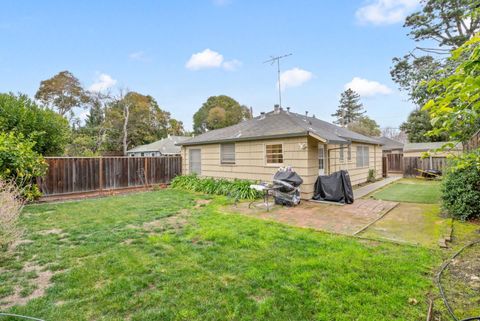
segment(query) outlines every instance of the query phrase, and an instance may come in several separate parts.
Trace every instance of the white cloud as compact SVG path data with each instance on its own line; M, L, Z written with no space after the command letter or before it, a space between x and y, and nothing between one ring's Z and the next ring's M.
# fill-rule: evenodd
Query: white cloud
M306 82L313 78L313 74L310 72L296 67L285 71L281 73L280 77L281 89L283 90L288 87L296 87L300 86Z
M226 70L230 71L234 71L238 69L242 64L241 62L235 59L232 60L223 62L222 67Z
M102 73L98 75L97 79L89 88L90 91L95 92L99 92L104 91L116 85L117 81L107 74Z
M373 81L358 77L354 77L349 83L345 84L344 88L346 89L350 88L362 96L368 97L380 94L384 95L391 94L392 90L388 87L376 81Z
M200 52L192 54L192 55L185 65L186 68L192 70L196 70L214 68L222 68L229 71L233 71L237 69L241 64L241 62L235 59L227 61L224 61L223 55L208 48Z
M146 55L144 51L136 51L138 52L133 52L128 55L128 57L132 60L146 62L151 60L146 56Z
M362 23L371 23L377 25L381 25L392 24L404 21L405 17L415 9L419 5L419 0L372 0L356 11L356 18Z

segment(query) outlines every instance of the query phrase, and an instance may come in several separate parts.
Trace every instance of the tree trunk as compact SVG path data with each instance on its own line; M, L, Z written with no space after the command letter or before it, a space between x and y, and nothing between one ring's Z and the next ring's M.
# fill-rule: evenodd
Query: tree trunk
M123 133L123 153L125 157L127 155L128 145L127 141L128 135L128 130L129 112L129 104L128 102L124 102L124 114Z

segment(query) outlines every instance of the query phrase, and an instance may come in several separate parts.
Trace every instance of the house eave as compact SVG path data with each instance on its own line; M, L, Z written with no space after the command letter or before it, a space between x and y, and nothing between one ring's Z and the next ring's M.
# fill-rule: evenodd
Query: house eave
M283 134L273 135L262 136L244 137L223 139L211 140L207 141L189 142L184 142L175 144L178 146L184 146L205 145L223 143L239 142L246 141L266 140L273 139L285 138L304 137L310 134L307 132L300 132L298 133Z

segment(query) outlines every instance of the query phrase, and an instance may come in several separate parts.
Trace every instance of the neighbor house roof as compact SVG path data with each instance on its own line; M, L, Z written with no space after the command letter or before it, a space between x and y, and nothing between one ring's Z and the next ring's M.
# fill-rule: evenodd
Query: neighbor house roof
M313 117L309 117L280 109L266 113L252 119L244 121L238 124L224 128L210 131L178 144L181 145L195 145L224 142L229 142L264 139L291 137L297 137L310 135L330 143L341 144L347 144L351 141L373 144L382 144L379 141L373 138L356 133L349 130L329 123Z
M449 143L450 142L428 142L426 143L406 143L404 146L404 152L420 152L438 149L445 145ZM462 145L463 144L459 143L452 148L446 148L449 150L462 150Z
M383 150L387 150L402 149L404 148L404 144L400 142L389 138L384 136L381 137L377 139L383 144L382 149Z
M127 151L127 153L151 152L159 152L163 154L180 154L181 148L176 144L178 144L186 140L192 138L185 136L169 136L169 137L159 140L149 144L143 145L138 146Z

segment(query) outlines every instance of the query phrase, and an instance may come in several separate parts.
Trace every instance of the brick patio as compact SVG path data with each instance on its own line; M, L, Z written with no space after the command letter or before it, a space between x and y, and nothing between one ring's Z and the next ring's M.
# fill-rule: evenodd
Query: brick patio
M336 205L303 201L299 206L293 208L276 206L268 212L263 206L254 206L254 208L248 208L248 203L242 203L232 209L233 211L267 220L273 220L290 225L348 235L352 235L373 222L395 207L398 203L394 202L368 199L359 199L350 205Z

